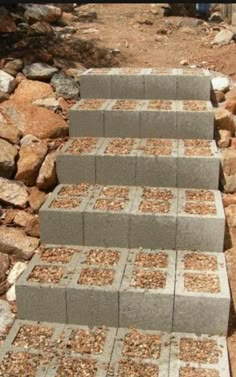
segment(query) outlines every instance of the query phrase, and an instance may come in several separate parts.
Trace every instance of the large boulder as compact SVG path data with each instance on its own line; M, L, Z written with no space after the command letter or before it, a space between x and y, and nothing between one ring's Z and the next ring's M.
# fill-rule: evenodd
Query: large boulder
M30 80L24 79L19 84L11 98L20 103L33 102L37 100L53 96L53 90L50 84L34 80Z
M13 180L10 180L3 178L0 177L0 202L1 202L12 205L18 207L25 207L28 201L28 191L26 187L22 182L18 182Z
M22 135L22 133L16 126L12 124L10 119L6 114L2 113L0 108L0 138L4 139L12 143L13 144L18 144Z
M55 90L58 96L60 96L66 99L78 99L79 97L80 88L78 83L72 78L65 75L61 73L57 73L55 74L54 74L51 80L51 83Z
M28 5L26 6L26 10L24 14L29 23L34 23L40 21L48 22L49 23L53 23L57 21L61 18L62 14L62 10L58 7L56 7L52 5L39 5L35 4L33 5Z
M29 79L36 80L40 80L45 81L50 80L53 75L57 72L58 72L58 69L47 64L43 63L33 63L29 65L26 65L23 70L24 75Z
M229 88L230 83L228 78L226 77L220 76L216 76L218 77L214 77L211 81L213 90L224 92L226 92Z
M2 139L0 139L0 176L3 177L7 178L11 178L15 170L15 160L18 153L17 148L8 142Z
M231 132L227 130L219 130L220 139L217 142L218 147L221 148L228 148L231 142Z
M216 109L215 114L215 126L220 130L227 130L231 132L233 134L235 131L235 126L234 121L232 115L228 110L221 107L220 107Z

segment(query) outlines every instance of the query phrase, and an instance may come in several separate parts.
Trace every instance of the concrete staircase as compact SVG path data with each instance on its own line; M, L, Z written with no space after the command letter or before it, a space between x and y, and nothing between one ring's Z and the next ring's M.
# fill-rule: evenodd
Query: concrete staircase
M89 377L229 377L229 369L226 342L230 302L230 296L223 250L225 217L218 185L219 179L219 157L213 137L213 111L210 101L210 77L206 71L144 69L121 68L117 69L94 69L86 71L81 78L81 90L82 100L70 110L70 139L58 155L57 170L60 183L41 208L40 215L42 246L18 281L16 286L18 318L0 352L0 376L24 359L24 373L29 367L34 370L30 376L61 377L66 375Z

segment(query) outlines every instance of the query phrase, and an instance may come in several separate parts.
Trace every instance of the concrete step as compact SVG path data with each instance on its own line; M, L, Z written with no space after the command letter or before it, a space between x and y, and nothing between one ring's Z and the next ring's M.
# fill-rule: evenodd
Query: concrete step
M185 69L137 68L107 68L103 69L90 69L84 72L80 77L81 98L110 98L115 99L119 98L124 99L130 98L133 99L189 99L210 100L211 81L209 71L202 69L195 70L184 68Z
M215 190L184 189L168 188L120 186L109 186L82 184L80 185L59 185L48 198L40 210L41 238L42 243L116 247L135 248L143 247L148 248L164 248L169 249L213 251L221 252L223 248L225 221L225 216L220 192Z
M218 189L219 183L220 159L215 141L209 141L200 139L190 140L158 139L152 138L148 139L114 138L98 138L86 137L84 138L73 138L66 143L57 156L57 162L56 166L58 179L60 183L77 184L84 182L102 184L140 186L145 185L149 186L170 187L199 188L206 189Z
M59 325L54 323L49 323L17 320L11 330L1 349L0 356L0 371L2 376L9 376L62 377L66 376L81 377L121 377L125 376L150 377L174 377L195 376L230 377L227 346L225 337L204 335L199 336L183 333L170 333L132 329L100 328L96 327Z
M72 107L69 113L70 123L70 137L92 136L99 137L123 137L146 138L164 138L187 139L193 139L197 138L204 139L213 139L214 133L214 114L211 102L207 101L188 101L146 100L121 100L87 99L82 99Z
M16 290L18 313L18 318L24 319L92 326L134 327L151 330L186 332L216 334L227 334L230 302L230 297L225 262L223 253L182 251L166 250L161 250L102 248L46 245L33 259L26 270L17 281Z

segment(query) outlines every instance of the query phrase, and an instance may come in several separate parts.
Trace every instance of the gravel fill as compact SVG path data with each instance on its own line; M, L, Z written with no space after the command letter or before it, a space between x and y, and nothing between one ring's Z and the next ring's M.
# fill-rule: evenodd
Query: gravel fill
M108 154L129 154L131 151L134 145L134 140L129 138L121 139L123 138L118 138L116 139L111 141L105 150L105 153Z
M218 270L217 257L213 256L204 255L200 253L192 253L184 256L184 268L190 270L209 270L214 271Z
M38 283L49 283L58 284L61 280L65 271L66 270L62 267L54 266L35 266L28 279L28 281Z
M78 185L76 185L66 186L61 189L58 194L58 196L87 196L90 185L86 183L82 183Z
M174 196L171 190L166 189L150 188L144 188L143 191L142 197L145 199L157 199L166 201L172 199L173 199Z
M105 100L101 99L85 99L87 100L83 100L83 102L79 102L79 109L84 110L99 110L101 107L105 102Z
M168 256L166 253L162 252L156 254L152 253L140 252L136 255L135 264L136 266L149 268L150 267L163 268L167 268L168 264Z
M78 358L74 359L67 357L65 357L60 360L59 367L56 374L56 377L96 377L97 369L97 363L95 360L89 359L81 359L83 358L78 359Z
M80 274L80 277L78 281L78 284L84 285L105 286L111 285L113 283L114 277L115 272L113 270L103 269L83 268Z
M146 377L158 377L159 373L158 372L158 366L148 363L142 363L136 362L132 360L121 360L119 363L118 377Z
M100 196L110 197L111 198L119 198L128 199L129 197L129 189L128 187L120 186L105 186L102 190L100 194Z
M212 156L213 154L210 148L198 147L194 147L196 148L188 147L190 148L185 148L184 154L187 156Z
M214 364L218 362L221 351L219 349L217 343L213 340L194 340L190 338L182 338L180 341L180 352L179 356L180 360L187 362L193 362Z
M97 249L97 250L92 249L94 250L90 250L88 254L85 262L89 265L109 266L114 266L118 264L120 259L120 252L111 249L101 250Z
M97 138L89 137L84 137L86 138L82 138L74 140L67 150L66 149L66 153L79 154L84 154L82 153L88 154L86 153L91 153L92 151L96 146L98 140Z
M186 201L206 201L211 202L215 200L214 193L208 190L187 190L185 194Z
M151 289L165 288L166 284L166 274L162 272L158 271L145 271L137 269L133 271L131 282L131 286L138 288Z
M211 204L207 204L203 202L194 203L188 202L187 202L184 207L184 211L187 213L195 215L216 215L216 209L215 205Z
M172 103L171 101L161 100L150 100L148 104L148 110L171 110Z
M216 293L220 293L220 282L218 276L214 275L201 274L191 273L185 273L184 276L184 286L187 291L194 292Z
M98 210L107 211L114 211L118 212L124 209L125 207L125 201L122 199L98 199L95 204L93 208Z
M41 326L27 325L23 325L19 330L14 340L13 345L17 347L22 347L27 349L30 348L40 349L44 349L50 344L52 335L53 335L54 329L49 327Z
M137 106L137 102L133 100L116 100L113 106L112 105L112 110L135 110L136 106Z
M140 332L134 329L130 333L125 336L123 348L122 352L123 356L139 358L150 359L159 359L160 355L161 347L161 337L158 335L154 335Z
M35 355L23 352L8 352L5 356L3 360L0 364L0 376L5 377L17 377L15 376L24 377L35 377L36 371L40 363L41 356L39 355Z
M184 101L183 102L183 109L187 111L206 111L207 109L206 103L204 101L186 100Z
M81 204L81 200L76 198L58 198L53 200L50 206L50 208L67 209L79 208L80 204Z
M182 367L181 369L180 367L179 377L220 377L219 373L217 370L213 369L208 369L189 367Z
M106 339L106 331L105 327L101 328L97 327L90 330L85 330L81 329L72 331L70 338L67 344L67 348L74 352L79 353L89 354L93 355L100 354L103 352Z
M168 213L170 210L170 203L166 201L145 200L142 200L139 206L139 211L143 212L144 213Z
M51 248L41 249L41 252L40 261L50 263L60 263L64 264L69 263L71 259L74 254L79 252L78 250L70 248L58 247L53 247L55 248Z

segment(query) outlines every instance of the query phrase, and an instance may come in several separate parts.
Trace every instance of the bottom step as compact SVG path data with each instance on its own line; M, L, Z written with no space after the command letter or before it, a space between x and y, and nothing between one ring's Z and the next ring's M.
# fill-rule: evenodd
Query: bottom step
M16 320L0 352L0 376L41 377L63 377L67 376L80 377L218 377L230 377L226 341L225 337L204 335L198 336L185 333L174 333L170 334L161 332L130 329L120 329L104 327L90 328L86 326L80 326Z

